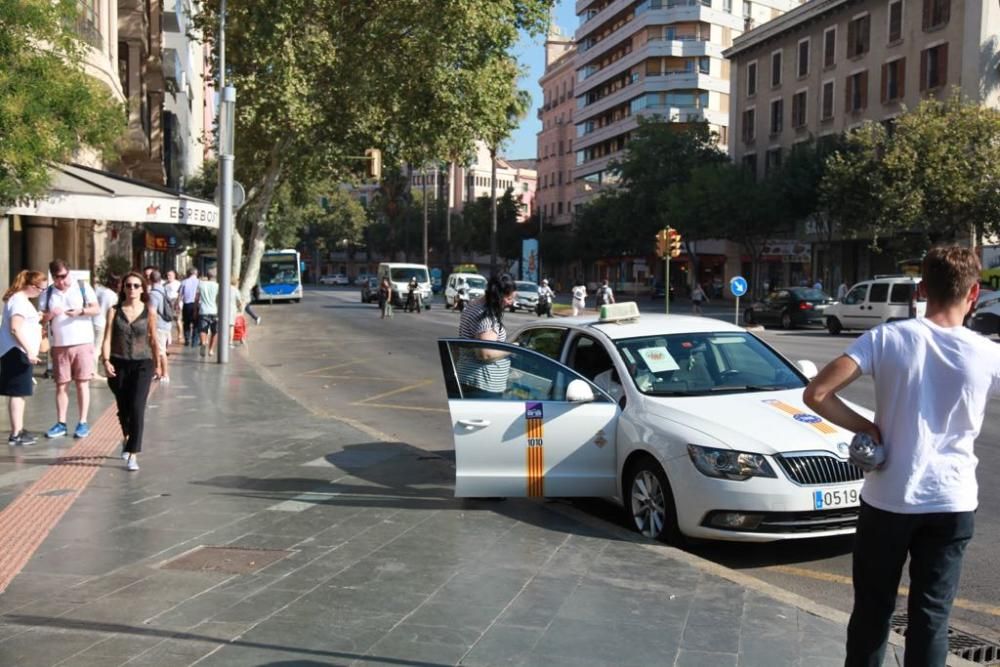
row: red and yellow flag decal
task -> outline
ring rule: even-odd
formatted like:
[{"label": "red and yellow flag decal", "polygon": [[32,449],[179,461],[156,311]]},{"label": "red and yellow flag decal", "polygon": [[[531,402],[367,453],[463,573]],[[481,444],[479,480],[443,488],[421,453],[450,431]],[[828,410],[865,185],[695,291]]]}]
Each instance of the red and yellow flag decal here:
[{"label": "red and yellow flag decal", "polygon": [[763,402],[775,408],[792,416],[795,420],[812,427],[824,434],[832,435],[838,432],[836,428],[822,420],[819,416],[805,412],[780,400],[768,399]]},{"label": "red and yellow flag decal", "polygon": [[525,416],[527,443],[526,455],[527,459],[527,496],[532,497],[542,497],[544,493],[544,458],[543,435],[543,404],[539,402],[527,402],[525,406]]}]

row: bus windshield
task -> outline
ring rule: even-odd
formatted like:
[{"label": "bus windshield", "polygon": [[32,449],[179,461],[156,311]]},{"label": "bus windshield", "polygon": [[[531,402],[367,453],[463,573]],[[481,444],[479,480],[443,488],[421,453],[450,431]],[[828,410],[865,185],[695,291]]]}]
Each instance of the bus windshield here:
[{"label": "bus windshield", "polygon": [[260,269],[260,283],[263,287],[267,285],[290,284],[297,285],[299,281],[298,266],[298,261],[295,255],[265,255],[262,259]]}]

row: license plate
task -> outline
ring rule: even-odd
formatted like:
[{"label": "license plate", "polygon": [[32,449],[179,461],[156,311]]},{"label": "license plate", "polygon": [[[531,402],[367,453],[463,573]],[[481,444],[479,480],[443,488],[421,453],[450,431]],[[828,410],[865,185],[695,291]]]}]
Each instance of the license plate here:
[{"label": "license plate", "polygon": [[860,501],[860,491],[854,487],[850,489],[818,490],[813,492],[813,499],[814,509],[819,510],[843,507],[854,507],[859,505]]}]

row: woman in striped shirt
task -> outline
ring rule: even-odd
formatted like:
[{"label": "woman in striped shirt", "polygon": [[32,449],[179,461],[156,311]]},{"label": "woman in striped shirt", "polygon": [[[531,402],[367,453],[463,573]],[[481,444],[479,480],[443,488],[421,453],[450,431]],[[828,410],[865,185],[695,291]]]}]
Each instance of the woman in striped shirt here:
[{"label": "woman in striped shirt", "polygon": [[[508,273],[491,276],[482,299],[466,307],[462,313],[459,328],[459,336],[466,339],[506,342],[507,332],[503,322],[503,313],[513,304],[516,288],[514,280]],[[479,348],[463,348],[457,361],[456,369],[464,398],[501,398],[506,388],[510,367],[509,352]]]}]

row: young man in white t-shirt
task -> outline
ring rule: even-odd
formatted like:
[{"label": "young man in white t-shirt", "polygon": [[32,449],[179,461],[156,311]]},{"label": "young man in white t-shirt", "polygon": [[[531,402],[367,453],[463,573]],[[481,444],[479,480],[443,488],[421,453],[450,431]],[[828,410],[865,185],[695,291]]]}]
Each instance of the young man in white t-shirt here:
[{"label": "young man in white t-shirt", "polygon": [[40,308],[43,313],[43,320],[50,325],[52,338],[50,351],[56,388],[57,423],[47,431],[46,436],[50,438],[64,437],[68,432],[66,423],[69,401],[68,388],[71,381],[76,384],[79,420],[74,433],[75,438],[84,438],[91,432],[87,422],[90,400],[89,383],[94,373],[95,361],[94,329],[92,319],[100,310],[95,292],[88,284],[81,285],[71,278],[69,267],[61,260],[53,260],[49,266],[53,281],[51,288],[46,289],[40,297]]},{"label": "young man in white t-shirt", "polygon": [[[980,262],[972,250],[956,247],[943,247],[931,249],[924,259],[919,289],[927,300],[926,317],[882,325],[863,334],[839,357],[824,368],[805,390],[805,402],[819,415],[848,430],[866,433],[885,447],[885,463],[865,476],[853,559],[854,606],[847,634],[847,665],[882,665],[902,567],[910,556],[910,588],[905,652],[907,664],[944,665],[948,649],[947,626],[952,603],[957,593],[963,553],[972,536],[978,499],[974,442],[980,431],[988,399],[1000,392],[1000,346],[962,326],[964,318],[979,295]],[[877,395],[874,424],[842,403],[836,394],[862,375],[872,375]]]}]

